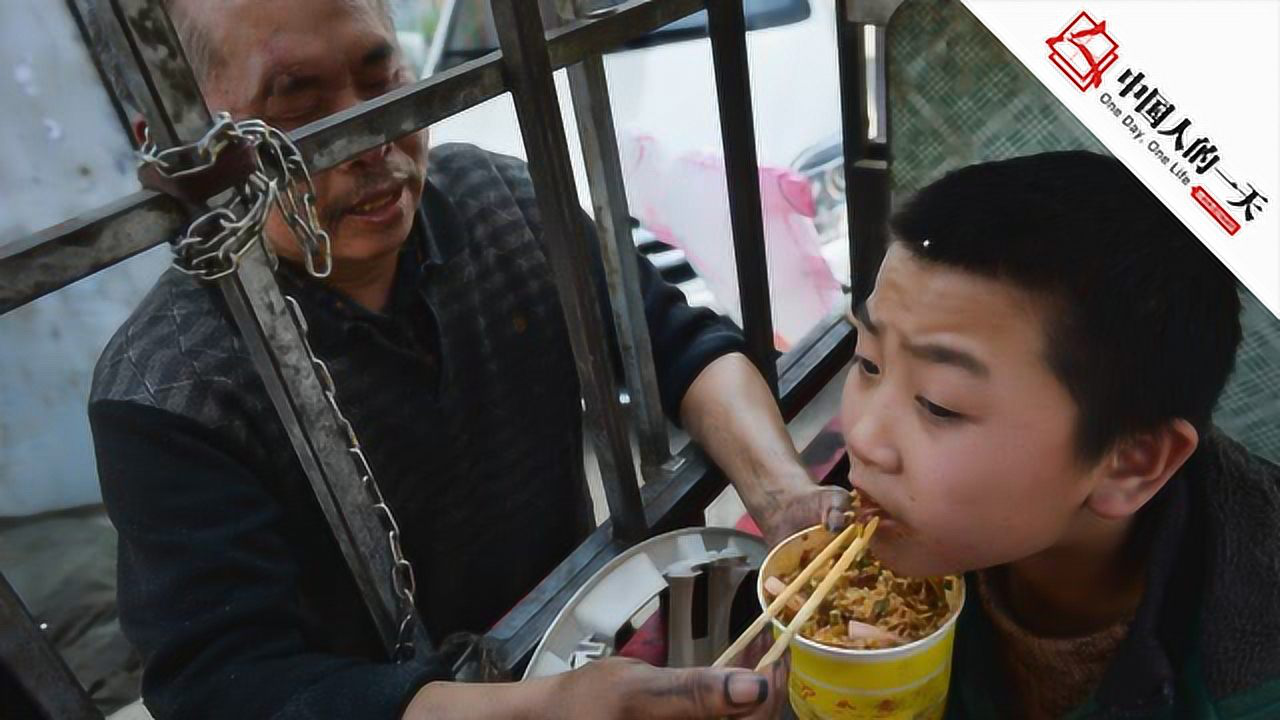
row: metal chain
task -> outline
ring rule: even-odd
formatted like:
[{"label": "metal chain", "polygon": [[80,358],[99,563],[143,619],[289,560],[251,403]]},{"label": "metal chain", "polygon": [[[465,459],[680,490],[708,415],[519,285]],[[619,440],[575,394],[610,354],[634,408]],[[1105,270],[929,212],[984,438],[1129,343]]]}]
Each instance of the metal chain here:
[{"label": "metal chain", "polygon": [[416,584],[412,566],[403,554],[400,541],[400,529],[392,511],[385,501],[353,427],[339,407],[336,395],[336,387],[327,364],[314,353],[308,339],[308,326],[300,306],[292,296],[284,295],[285,299],[295,320],[299,326],[305,351],[316,372],[326,399],[348,443],[348,452],[357,468],[361,484],[374,510],[381,518],[388,533],[388,542],[393,562],[392,571],[393,588],[401,606],[402,614],[398,629],[396,652],[397,656],[412,648]]},{"label": "metal chain", "polygon": [[[174,265],[183,272],[210,281],[235,273],[244,254],[259,242],[273,259],[269,243],[263,242],[264,225],[273,204],[278,209],[302,247],[307,273],[319,279],[327,276],[332,268],[331,242],[316,216],[314,185],[301,153],[288,135],[256,119],[233,122],[227,113],[218,113],[209,132],[195,143],[161,151],[148,139],[141,148],[141,162],[152,165],[168,178],[180,178],[210,168],[227,148],[238,142],[252,147],[256,169],[234,187],[235,195],[224,205],[213,208],[192,222],[184,234],[173,242]],[[296,298],[286,294],[284,298],[299,330],[307,358],[313,366],[327,402],[347,441],[347,451],[356,467],[362,489],[385,527],[392,563],[390,580],[399,606],[399,620],[394,655],[397,662],[413,657],[416,625],[416,583],[412,566],[402,552],[400,528],[376,481],[355,430],[338,405],[335,383],[326,363],[315,354],[310,344],[308,323]]]},{"label": "metal chain", "polygon": [[[208,170],[230,146],[247,145],[252,148],[255,170],[233,187],[235,194],[225,205],[214,207],[191,223],[186,232],[173,242],[174,264],[179,270],[206,280],[214,280],[235,272],[244,253],[260,240],[271,206],[277,207],[301,246],[307,271],[316,278],[328,277],[332,265],[330,238],[320,226],[315,209],[315,194],[310,173],[300,152],[287,134],[259,120],[233,121],[227,113],[219,113],[205,136],[191,144],[160,151],[148,136],[140,151],[142,163],[153,167],[168,179],[180,179]],[[270,244],[264,246],[270,255]]]}]

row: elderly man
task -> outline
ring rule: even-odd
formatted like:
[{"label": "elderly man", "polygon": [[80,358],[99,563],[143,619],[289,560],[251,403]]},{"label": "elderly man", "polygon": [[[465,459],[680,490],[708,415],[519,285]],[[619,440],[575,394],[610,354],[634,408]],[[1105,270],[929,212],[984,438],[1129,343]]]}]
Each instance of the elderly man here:
[{"label": "elderly man", "polygon": [[[157,718],[733,717],[773,713],[782,694],[776,678],[738,670],[662,670],[621,660],[602,662],[551,680],[481,687],[452,684],[443,657],[397,665],[379,661],[378,638],[278,418],[216,291],[172,270],[164,275],[102,354],[89,410],[106,504],[120,535],[120,606],[125,631],[146,657],[143,696]],[[341,405],[359,433],[380,484],[403,529],[403,546],[419,577],[418,605],[432,639],[486,630],[570,552],[592,526],[582,467],[580,394],[566,328],[544,254],[538,212],[525,169],[520,162],[460,145],[434,150],[428,167],[424,132],[370,151],[316,178],[320,219],[333,238],[334,269],[323,283],[301,271],[299,249],[278,217],[268,222],[267,239],[283,258],[281,286],[300,302],[310,324],[311,344],[333,370]],[[183,0],[169,3],[211,108],[292,129],[408,83],[386,7],[376,0]],[[767,387],[742,353],[738,332],[708,311],[693,309],[641,259],[643,292],[664,404],[724,469],[770,540],[825,517],[838,524],[845,494],[816,487],[802,470]]]}]

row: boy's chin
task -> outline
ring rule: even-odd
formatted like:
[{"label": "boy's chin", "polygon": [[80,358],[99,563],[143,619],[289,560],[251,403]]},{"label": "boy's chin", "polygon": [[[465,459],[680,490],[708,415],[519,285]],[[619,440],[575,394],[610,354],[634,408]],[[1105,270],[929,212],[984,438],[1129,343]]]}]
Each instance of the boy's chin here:
[{"label": "boy's chin", "polygon": [[886,567],[901,577],[921,578],[938,577],[961,574],[968,569],[960,567],[955,563],[940,557],[924,548],[914,547],[909,540],[897,538],[877,538],[872,539],[871,548],[877,559]]}]

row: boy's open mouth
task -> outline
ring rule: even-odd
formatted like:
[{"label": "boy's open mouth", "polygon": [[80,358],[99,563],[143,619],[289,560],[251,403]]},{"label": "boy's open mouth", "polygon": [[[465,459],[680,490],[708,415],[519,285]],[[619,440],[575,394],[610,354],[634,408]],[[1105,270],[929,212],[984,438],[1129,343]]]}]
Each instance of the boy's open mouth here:
[{"label": "boy's open mouth", "polygon": [[888,523],[896,523],[892,516],[870,495],[862,489],[853,488],[853,509],[857,522],[866,523],[873,517],[880,517],[881,527]]}]

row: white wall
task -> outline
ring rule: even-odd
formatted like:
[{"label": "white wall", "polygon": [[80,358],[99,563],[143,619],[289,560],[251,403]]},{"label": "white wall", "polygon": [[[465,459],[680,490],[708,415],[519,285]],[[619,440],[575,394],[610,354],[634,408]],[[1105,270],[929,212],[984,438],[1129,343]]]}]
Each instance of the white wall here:
[{"label": "white wall", "polygon": [[[0,256],[13,241],[137,190],[132,151],[64,2],[45,0],[3,0],[0,9],[0,147]],[[0,516],[23,515],[100,501],[85,409],[91,370],[102,347],[167,263],[167,250],[162,247],[0,317]]]}]

